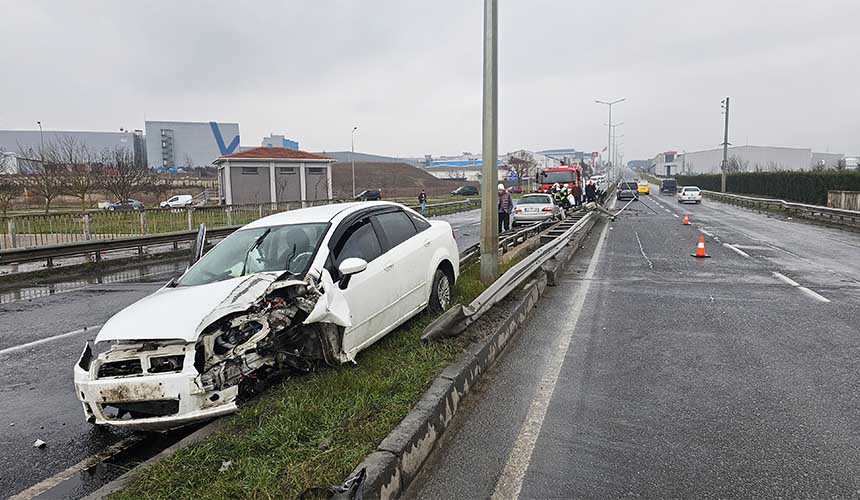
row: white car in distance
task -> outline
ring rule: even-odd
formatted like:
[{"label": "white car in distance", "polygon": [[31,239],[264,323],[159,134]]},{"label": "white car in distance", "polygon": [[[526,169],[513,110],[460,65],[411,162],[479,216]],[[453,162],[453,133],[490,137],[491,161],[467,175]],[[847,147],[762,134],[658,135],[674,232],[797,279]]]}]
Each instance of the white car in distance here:
[{"label": "white car in distance", "polygon": [[677,195],[677,199],[679,203],[693,202],[697,204],[701,203],[702,199],[701,191],[698,187],[694,186],[685,186],[680,188]]},{"label": "white car in distance", "polygon": [[193,203],[193,199],[192,195],[175,195],[167,200],[160,203],[160,208],[179,208],[191,206]]},{"label": "white car in distance", "polygon": [[234,412],[240,402],[291,373],[309,371],[320,365],[353,362],[357,354],[425,308],[442,311],[450,305],[454,286],[459,273],[459,252],[448,222],[428,220],[404,206],[386,201],[328,205],[280,213],[251,222],[223,240],[178,278],[108,319],[93,342],[87,344],[74,370],[76,393],[81,401],[86,419],[91,423],[140,430],[165,430]]}]

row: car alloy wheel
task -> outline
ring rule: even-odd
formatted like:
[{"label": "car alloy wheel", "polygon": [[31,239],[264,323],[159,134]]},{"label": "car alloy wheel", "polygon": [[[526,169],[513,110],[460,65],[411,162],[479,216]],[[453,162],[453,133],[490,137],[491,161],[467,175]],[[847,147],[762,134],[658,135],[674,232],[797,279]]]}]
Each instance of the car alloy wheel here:
[{"label": "car alloy wheel", "polygon": [[446,310],[450,307],[452,299],[452,292],[451,281],[448,275],[441,269],[437,269],[434,276],[430,300],[430,305],[431,309],[437,312],[442,312]]}]

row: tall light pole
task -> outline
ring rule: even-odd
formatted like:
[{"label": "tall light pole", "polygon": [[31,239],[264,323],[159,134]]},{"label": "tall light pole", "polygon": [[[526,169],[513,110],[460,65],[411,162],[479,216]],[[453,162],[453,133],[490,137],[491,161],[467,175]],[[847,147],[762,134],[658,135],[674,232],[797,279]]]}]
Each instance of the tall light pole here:
[{"label": "tall light pole", "polygon": [[[610,134],[610,145],[609,149],[613,154],[616,152],[617,148],[615,143],[616,135],[615,129],[620,126],[625,124],[622,122],[615,124],[604,124],[609,126]],[[608,150],[607,156],[613,168],[617,168],[617,155],[611,156]]]},{"label": "tall light pole", "polygon": [[351,136],[351,147],[350,158],[352,169],[352,194],[353,200],[356,196],[355,172],[354,149],[354,135],[357,130],[358,126],[355,126],[352,131]]},{"label": "tall light pole", "polygon": [[496,186],[498,179],[497,159],[498,155],[497,136],[497,121],[498,99],[497,89],[498,35],[498,0],[484,0],[483,67],[482,142],[481,222],[480,259],[480,277],[483,284],[488,285],[495,281],[498,274],[498,220]]},{"label": "tall light pole", "polygon": [[723,152],[723,157],[721,169],[721,192],[726,193],[726,177],[728,164],[727,163],[727,150],[729,143],[728,138],[729,116],[729,108],[730,100],[727,96],[724,101],[720,101],[725,114],[724,131]]},{"label": "tall light pole", "polygon": [[626,100],[626,98],[622,98],[614,101],[608,102],[607,101],[595,100],[596,103],[603,104],[608,106],[609,119],[608,120],[608,131],[607,158],[612,159],[612,118],[612,106]]},{"label": "tall light pole", "polygon": [[43,131],[41,121],[37,121],[37,124],[39,128],[40,134],[40,159],[44,161],[44,144]]}]

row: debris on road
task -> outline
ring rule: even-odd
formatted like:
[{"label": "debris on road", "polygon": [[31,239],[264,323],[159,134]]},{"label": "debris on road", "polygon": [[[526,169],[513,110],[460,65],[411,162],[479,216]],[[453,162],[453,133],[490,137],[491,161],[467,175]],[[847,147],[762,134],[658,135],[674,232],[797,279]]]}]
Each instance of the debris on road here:
[{"label": "debris on road", "polygon": [[41,448],[45,448],[47,444],[46,442],[40,439],[36,439],[34,443],[33,442],[33,447],[41,449]]},{"label": "debris on road", "polygon": [[231,468],[232,464],[232,461],[222,461],[222,463],[219,469],[219,472],[222,473],[227,471]]}]

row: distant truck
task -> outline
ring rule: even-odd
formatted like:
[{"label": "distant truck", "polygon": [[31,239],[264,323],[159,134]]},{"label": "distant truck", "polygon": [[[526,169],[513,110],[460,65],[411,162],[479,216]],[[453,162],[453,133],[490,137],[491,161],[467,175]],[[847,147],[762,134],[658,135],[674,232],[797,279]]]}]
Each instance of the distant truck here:
[{"label": "distant truck", "polygon": [[537,192],[545,193],[550,192],[553,186],[557,183],[562,188],[565,184],[578,202],[582,200],[583,187],[582,170],[579,166],[573,165],[563,165],[559,167],[541,169],[536,175]]}]

